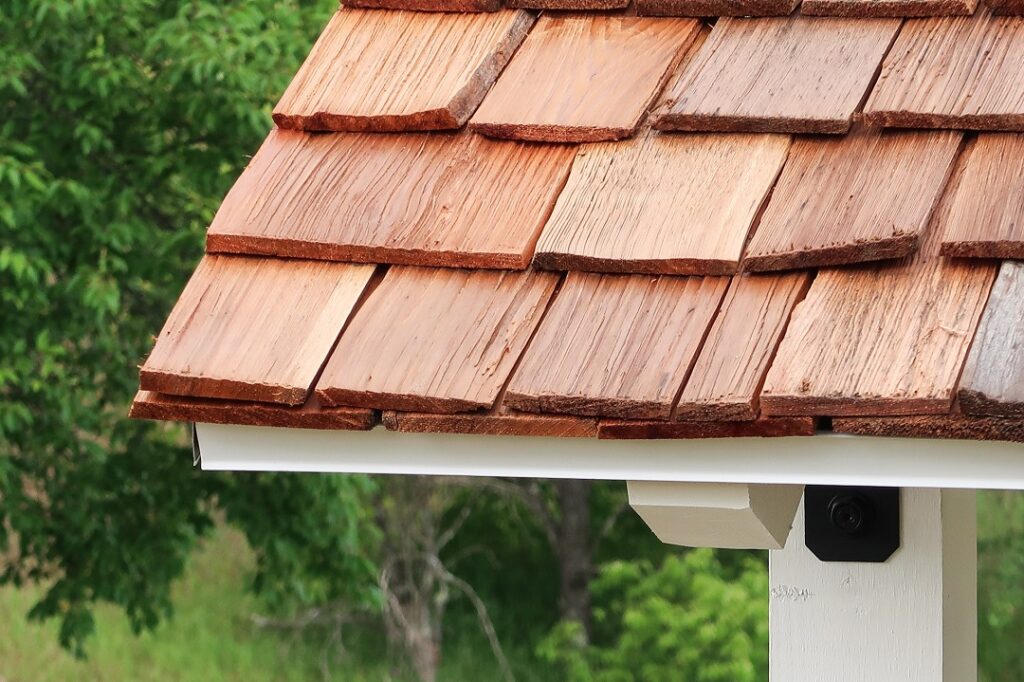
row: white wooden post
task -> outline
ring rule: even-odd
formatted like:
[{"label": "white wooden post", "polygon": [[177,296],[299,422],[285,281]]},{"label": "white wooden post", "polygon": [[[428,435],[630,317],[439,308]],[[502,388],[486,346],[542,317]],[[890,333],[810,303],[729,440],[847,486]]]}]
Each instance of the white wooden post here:
[{"label": "white wooden post", "polygon": [[886,563],[823,563],[804,546],[804,516],[802,503],[784,549],[770,552],[770,682],[977,682],[977,569],[975,492],[969,490],[903,489],[901,503],[901,546]]}]

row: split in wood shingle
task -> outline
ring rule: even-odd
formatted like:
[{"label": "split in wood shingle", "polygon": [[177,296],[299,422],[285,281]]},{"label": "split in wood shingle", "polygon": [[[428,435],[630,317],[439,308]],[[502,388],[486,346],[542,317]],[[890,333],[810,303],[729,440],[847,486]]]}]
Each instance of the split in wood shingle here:
[{"label": "split in wood shingle", "polygon": [[932,233],[914,256],[893,264],[873,267],[863,266],[819,271],[804,301],[798,305],[768,375],[760,400],[763,415],[819,415],[832,416],[946,414],[950,411],[958,379],[994,278],[995,266],[941,259],[938,240]]}]

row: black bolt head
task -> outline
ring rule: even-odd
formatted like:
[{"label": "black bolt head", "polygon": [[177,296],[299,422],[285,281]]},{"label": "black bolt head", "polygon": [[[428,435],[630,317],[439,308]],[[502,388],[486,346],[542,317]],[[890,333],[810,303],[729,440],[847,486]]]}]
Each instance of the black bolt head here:
[{"label": "black bolt head", "polygon": [[835,527],[850,535],[856,535],[866,531],[871,521],[872,511],[870,502],[864,498],[856,495],[837,495],[829,502],[828,509],[829,518]]}]

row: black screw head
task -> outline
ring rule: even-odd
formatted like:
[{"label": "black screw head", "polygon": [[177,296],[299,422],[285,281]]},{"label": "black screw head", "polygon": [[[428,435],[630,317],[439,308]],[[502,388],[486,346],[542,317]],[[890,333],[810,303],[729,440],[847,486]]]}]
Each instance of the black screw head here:
[{"label": "black screw head", "polygon": [[867,530],[871,522],[872,510],[870,502],[858,495],[837,495],[831,499],[828,505],[828,513],[830,521],[836,528],[849,535],[858,535]]}]

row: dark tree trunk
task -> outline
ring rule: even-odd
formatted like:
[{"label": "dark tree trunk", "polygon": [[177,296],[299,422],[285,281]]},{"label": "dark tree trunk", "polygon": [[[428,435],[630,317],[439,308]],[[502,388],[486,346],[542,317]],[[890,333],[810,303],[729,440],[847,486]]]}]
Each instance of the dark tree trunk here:
[{"label": "dark tree trunk", "polygon": [[557,546],[555,550],[558,556],[560,567],[560,610],[563,619],[572,619],[581,622],[589,636],[591,621],[591,606],[589,584],[592,574],[590,497],[592,482],[577,480],[560,480],[555,482],[560,510],[557,529]]}]

